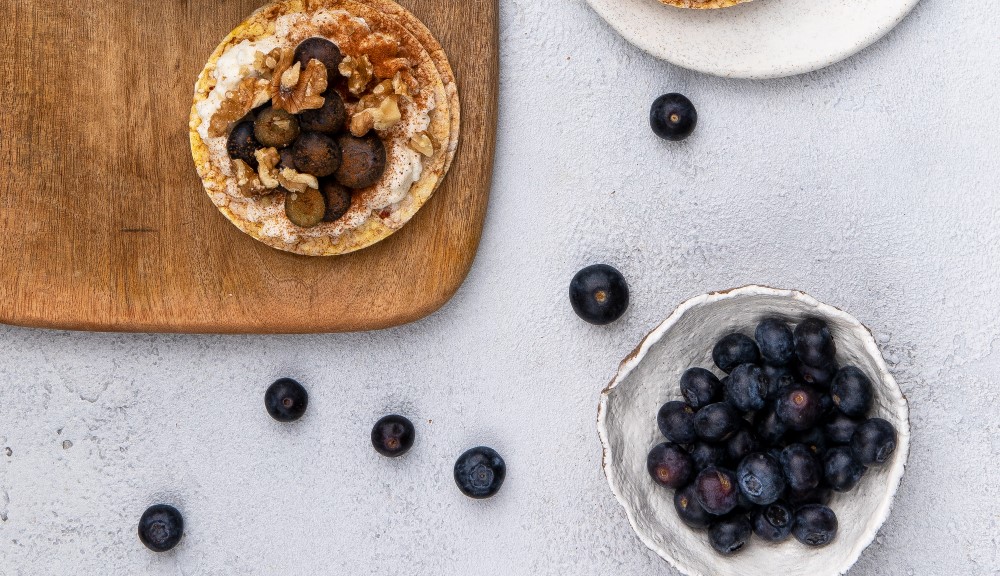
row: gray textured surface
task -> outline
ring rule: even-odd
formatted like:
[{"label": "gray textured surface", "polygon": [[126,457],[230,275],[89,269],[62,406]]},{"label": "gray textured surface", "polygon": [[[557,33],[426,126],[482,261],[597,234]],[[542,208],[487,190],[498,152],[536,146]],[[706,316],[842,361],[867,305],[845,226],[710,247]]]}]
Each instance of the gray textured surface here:
[{"label": "gray textured surface", "polygon": [[[87,335],[0,328],[0,575],[68,574],[426,574],[672,574],[667,565],[639,543],[605,483],[594,423],[598,393],[630,348],[683,299],[706,291],[754,282],[798,288],[845,309],[873,328],[897,379],[911,401],[914,431],[911,458],[891,517],[851,575],[993,575],[1000,571],[997,543],[1000,488],[986,476],[1000,455],[997,374],[1000,370],[998,157],[1000,21],[989,3],[927,0],[885,40],[845,63],[803,77],[767,82],[727,81],[690,73],[654,60],[618,39],[581,1],[503,0],[501,121],[494,193],[480,254],[466,285],[441,312],[420,323],[380,333],[305,337],[218,337]],[[628,275],[634,304],[622,322],[606,328],[589,327],[574,317],[566,301],[566,284],[576,269],[595,260],[614,263]],[[477,442],[496,446],[509,463],[508,483],[492,501],[468,501],[455,490],[449,473],[455,455]],[[673,89],[690,95],[700,110],[700,126],[691,140],[675,146],[657,141],[646,127],[647,106],[656,95]],[[175,552],[154,556],[137,543],[134,524],[145,506],[160,499],[176,503],[186,515],[187,537]],[[367,443],[370,424],[387,411],[402,411],[418,421],[418,443],[400,462],[378,459]],[[300,378],[311,390],[311,409],[299,424],[279,426],[262,411],[263,387],[282,374]]]}]

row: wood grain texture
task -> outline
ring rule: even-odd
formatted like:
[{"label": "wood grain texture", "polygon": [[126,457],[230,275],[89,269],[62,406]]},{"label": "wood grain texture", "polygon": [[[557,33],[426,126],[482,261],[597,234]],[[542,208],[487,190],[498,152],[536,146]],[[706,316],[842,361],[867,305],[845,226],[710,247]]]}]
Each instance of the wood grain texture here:
[{"label": "wood grain texture", "polygon": [[6,18],[0,21],[0,134],[0,226],[0,322],[28,326],[89,330],[245,333],[333,332],[378,329],[416,320],[438,309],[453,295],[470,269],[481,234],[491,182],[497,107],[497,0],[400,0],[435,32],[455,68],[462,102],[462,143],[446,181],[414,219],[392,237],[358,253],[332,258],[299,257],[272,249],[245,235],[223,218],[205,194],[190,157],[187,122],[194,81],[217,42],[263,2],[246,0],[167,0],[143,2],[0,0]]}]

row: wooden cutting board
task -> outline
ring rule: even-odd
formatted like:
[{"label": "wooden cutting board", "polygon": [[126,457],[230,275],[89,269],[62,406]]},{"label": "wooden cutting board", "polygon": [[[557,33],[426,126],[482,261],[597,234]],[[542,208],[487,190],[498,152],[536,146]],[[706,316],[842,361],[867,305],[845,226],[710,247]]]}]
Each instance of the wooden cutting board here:
[{"label": "wooden cutting board", "polygon": [[0,25],[0,117],[0,322],[26,326],[105,331],[255,333],[333,332],[378,329],[416,320],[438,309],[455,293],[471,266],[481,234],[491,181],[497,107],[498,41],[496,0],[400,0],[436,34],[449,55],[457,77],[462,103],[462,143],[446,181],[414,219],[391,238],[355,254],[330,258],[300,257],[271,249],[239,231],[220,214],[203,191],[188,150],[188,116],[195,79],[216,45],[263,1],[259,0],[158,0],[154,2],[0,0],[4,17]]}]

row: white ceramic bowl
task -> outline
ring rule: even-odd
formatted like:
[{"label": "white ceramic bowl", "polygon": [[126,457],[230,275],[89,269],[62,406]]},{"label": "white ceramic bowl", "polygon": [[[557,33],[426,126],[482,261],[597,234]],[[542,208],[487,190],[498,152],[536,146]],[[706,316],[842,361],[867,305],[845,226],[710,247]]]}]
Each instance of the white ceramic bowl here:
[{"label": "white ceramic bowl", "polygon": [[[625,509],[631,525],[641,540],[680,571],[690,576],[837,575],[847,571],[873,539],[889,512],[893,498],[903,474],[909,448],[909,422],[907,401],[893,379],[869,330],[848,313],[819,302],[802,292],[757,286],[746,287],[700,296],[684,302],[621,363],[618,374],[602,394],[599,408],[598,429],[604,451],[603,466],[612,490]],[[656,426],[656,411],[666,401],[680,399],[679,380],[682,372],[693,365],[714,369],[710,352],[716,340],[736,330],[752,337],[757,322],[767,316],[777,316],[793,324],[810,315],[826,319],[835,338],[839,365],[855,364],[871,378],[876,390],[872,414],[890,421],[898,432],[897,448],[891,461],[880,467],[871,467],[854,490],[847,493],[835,493],[830,505],[839,518],[839,532],[833,543],[821,548],[809,548],[792,539],[780,544],[770,544],[756,538],[745,549],[730,557],[722,557],[711,548],[705,531],[693,531],[681,522],[673,508],[673,491],[654,484],[645,469],[648,450],[663,440]]]}]

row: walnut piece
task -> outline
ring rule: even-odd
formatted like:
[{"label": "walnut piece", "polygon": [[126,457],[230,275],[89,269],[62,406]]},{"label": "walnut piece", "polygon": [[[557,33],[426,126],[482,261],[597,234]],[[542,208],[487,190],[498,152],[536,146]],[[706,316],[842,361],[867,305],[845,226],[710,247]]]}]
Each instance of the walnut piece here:
[{"label": "walnut piece", "polygon": [[425,131],[414,136],[409,142],[409,147],[427,157],[431,157],[434,152],[434,144],[429,134]]},{"label": "walnut piece", "polygon": [[212,137],[220,137],[226,135],[231,124],[240,120],[255,107],[265,103],[270,98],[266,80],[253,77],[247,77],[242,80],[234,91],[227,92],[224,99],[210,121],[208,133]]},{"label": "walnut piece", "polygon": [[258,162],[258,175],[263,186],[269,190],[273,190],[279,187],[280,183],[277,178],[278,174],[276,167],[280,160],[280,156],[276,148],[261,148],[255,151],[255,156]]},{"label": "walnut piece", "polygon": [[401,120],[401,114],[398,104],[399,95],[392,94],[385,97],[377,107],[366,108],[354,114],[351,119],[350,128],[352,135],[359,137],[363,136],[373,129],[381,131],[389,130]]},{"label": "walnut piece", "polygon": [[270,80],[273,76],[274,71],[281,59],[282,51],[280,48],[276,48],[266,54],[259,51],[255,52],[254,70],[264,78]]},{"label": "walnut piece", "polygon": [[241,159],[233,160],[234,176],[239,192],[246,197],[256,197],[268,192],[251,166]]},{"label": "walnut piece", "polygon": [[301,193],[309,189],[319,189],[318,179],[312,175],[298,172],[290,168],[283,168],[278,175],[278,180],[283,187],[288,190]]},{"label": "walnut piece", "polygon": [[348,88],[350,93],[356,96],[361,96],[371,80],[374,72],[374,68],[367,54],[359,58],[355,58],[351,56],[345,56],[339,66],[339,72],[344,76],[348,78]]},{"label": "walnut piece", "polygon": [[274,69],[270,84],[272,96],[272,104],[276,109],[285,110],[292,114],[297,114],[305,110],[321,108],[326,100],[320,95],[327,90],[327,73],[326,66],[318,60],[312,58],[303,70],[300,62],[294,62],[294,51],[290,49],[285,49],[280,52],[280,57]]}]

